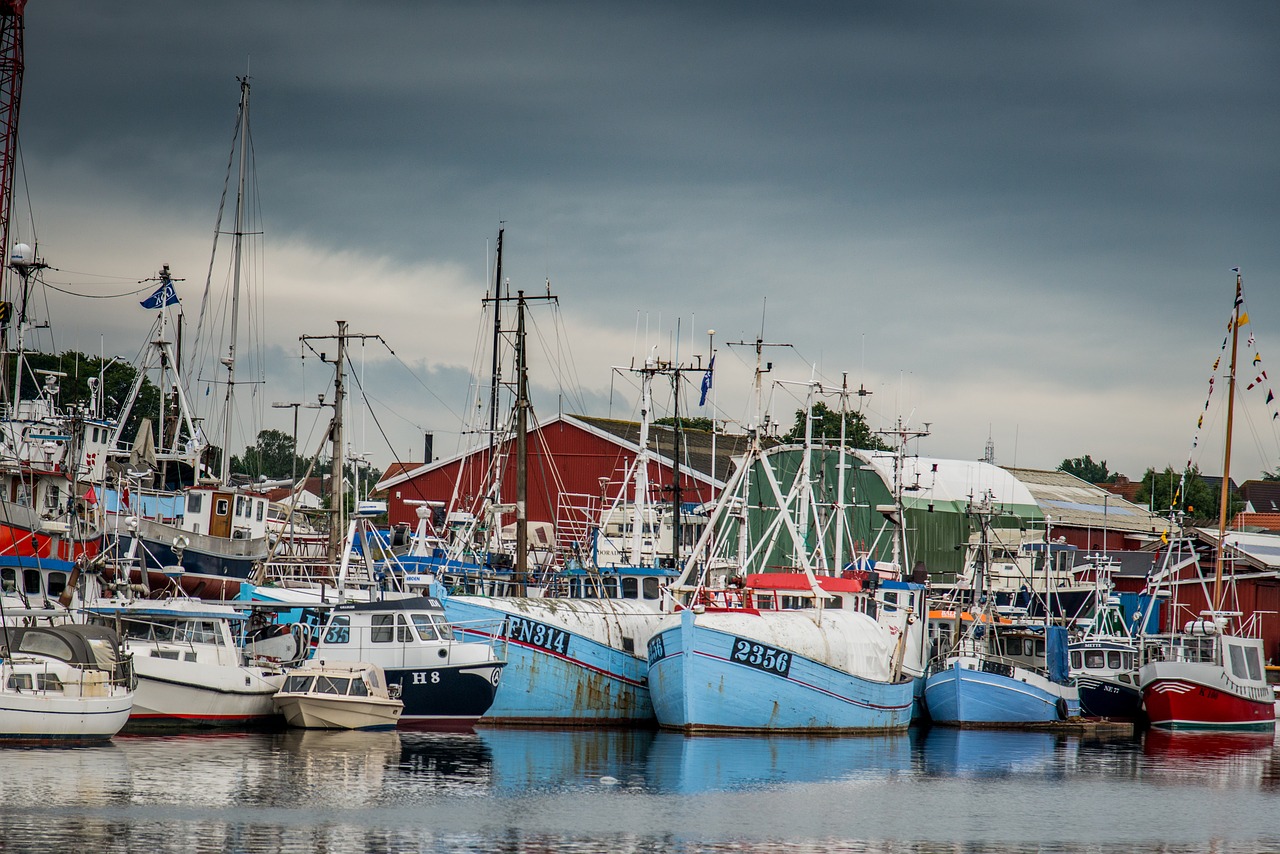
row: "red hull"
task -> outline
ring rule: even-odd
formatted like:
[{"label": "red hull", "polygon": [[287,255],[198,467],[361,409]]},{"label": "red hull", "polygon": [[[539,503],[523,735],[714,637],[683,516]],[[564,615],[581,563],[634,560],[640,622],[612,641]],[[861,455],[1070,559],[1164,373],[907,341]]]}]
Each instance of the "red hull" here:
[{"label": "red hull", "polygon": [[0,523],[0,556],[52,558],[69,561],[73,561],[81,555],[91,558],[100,553],[103,538],[101,534],[83,541],[73,541],[59,537],[57,540],[45,534],[37,534],[18,525]]},{"label": "red hull", "polygon": [[1171,729],[1256,729],[1275,728],[1275,702],[1260,702],[1182,679],[1155,679],[1143,689],[1144,704],[1152,726]]}]

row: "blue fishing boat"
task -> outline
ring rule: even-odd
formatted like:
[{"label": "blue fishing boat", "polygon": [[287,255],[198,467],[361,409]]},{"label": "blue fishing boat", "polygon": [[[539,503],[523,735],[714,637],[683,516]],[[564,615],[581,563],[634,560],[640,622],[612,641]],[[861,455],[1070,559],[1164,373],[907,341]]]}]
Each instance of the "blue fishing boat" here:
[{"label": "blue fishing boat", "polygon": [[654,714],[647,682],[646,644],[663,617],[650,602],[617,598],[589,599],[514,597],[443,596],[444,611],[464,638],[484,640],[504,639],[508,665],[503,685],[485,716],[485,721],[516,723],[597,724],[604,723],[652,725]]},{"label": "blue fishing boat", "polygon": [[[965,727],[1042,725],[1080,716],[1079,693],[1070,678],[1067,649],[1068,639],[1066,628],[1049,624],[1047,614],[1044,623],[1032,624],[1007,610],[998,617],[986,581],[986,568],[991,565],[992,519],[999,515],[989,494],[970,503],[970,515],[980,523],[984,547],[975,569],[976,617],[966,625],[960,620],[949,648],[941,650],[932,663],[925,684],[925,698],[928,714],[934,723]],[[957,602],[953,612],[961,613]]]},{"label": "blue fishing boat", "polygon": [[858,608],[855,599],[865,594],[847,579],[818,578],[820,597],[840,602],[837,606],[765,611],[756,606],[771,595],[774,601],[812,597],[807,578],[784,572],[752,575],[743,588],[744,606],[692,606],[675,615],[649,642],[649,678],[656,715],[662,727],[693,731],[768,731],[843,732],[904,730],[910,725],[916,681],[893,666],[898,635]]},{"label": "blue fishing boat", "polygon": [[[659,725],[688,732],[883,732],[907,729],[911,723],[924,646],[924,587],[900,581],[901,570],[891,562],[873,566],[846,543],[851,502],[843,472],[849,467],[845,446],[817,450],[808,434],[803,445],[780,445],[764,450],[758,434],[752,430],[748,447],[711,513],[709,525],[670,592],[679,606],[648,644],[649,685]],[[821,454],[835,458],[837,473],[834,496],[818,491],[814,457]],[[757,393],[764,371],[757,341]],[[905,549],[894,549],[895,556],[906,559]],[[891,580],[898,585],[891,590],[881,582]],[[810,384],[810,412],[816,384]]]}]

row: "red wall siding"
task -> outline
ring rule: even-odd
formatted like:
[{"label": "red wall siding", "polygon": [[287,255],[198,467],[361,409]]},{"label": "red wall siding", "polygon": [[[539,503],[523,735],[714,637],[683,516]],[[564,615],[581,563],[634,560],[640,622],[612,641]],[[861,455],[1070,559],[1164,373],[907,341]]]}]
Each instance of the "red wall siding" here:
[{"label": "red wall siding", "polygon": [[[632,460],[632,454],[613,442],[563,421],[555,421],[529,435],[527,478],[528,516],[531,521],[554,522],[560,493],[600,496],[600,477],[608,478],[607,496],[612,501]],[[483,448],[462,459],[392,487],[388,495],[388,513],[390,524],[417,524],[416,507],[405,502],[412,500],[450,502],[461,471],[462,480],[458,491],[460,507],[475,512],[483,493],[488,465],[488,448]],[[501,502],[514,502],[516,489],[515,447],[511,442],[504,465]],[[709,487],[684,475],[681,481],[684,501],[709,501],[714,497]],[[649,472],[650,484],[667,487],[671,480],[671,467],[652,461]],[[670,493],[660,493],[668,499]]]}]

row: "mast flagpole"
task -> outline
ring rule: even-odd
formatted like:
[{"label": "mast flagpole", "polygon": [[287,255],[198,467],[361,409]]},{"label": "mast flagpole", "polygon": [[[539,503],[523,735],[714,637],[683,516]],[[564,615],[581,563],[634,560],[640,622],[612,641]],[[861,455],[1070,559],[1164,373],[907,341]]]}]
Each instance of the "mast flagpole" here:
[{"label": "mast flagpole", "polygon": [[1212,607],[1216,612],[1222,610],[1223,562],[1225,546],[1225,534],[1228,509],[1230,466],[1231,461],[1234,405],[1238,343],[1238,336],[1243,299],[1242,292],[1242,277],[1238,267],[1234,269],[1237,274],[1236,291],[1231,324],[1232,334],[1232,347],[1228,383],[1226,429],[1223,470],[1220,492],[1220,503],[1218,533],[1218,545],[1215,563],[1215,574]]}]

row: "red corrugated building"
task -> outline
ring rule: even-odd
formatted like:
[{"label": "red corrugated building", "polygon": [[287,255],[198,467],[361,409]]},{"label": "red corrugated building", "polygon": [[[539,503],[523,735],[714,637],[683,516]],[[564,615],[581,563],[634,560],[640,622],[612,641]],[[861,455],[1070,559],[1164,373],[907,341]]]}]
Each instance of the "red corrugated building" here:
[{"label": "red corrugated building", "polygon": [[[529,521],[556,523],[558,536],[563,528],[576,528],[597,515],[602,501],[613,502],[626,482],[628,471],[639,452],[639,423],[574,415],[563,415],[530,430],[528,437],[527,493]],[[453,457],[432,462],[382,478],[375,491],[387,495],[389,524],[416,524],[418,507],[425,503],[476,513],[489,482],[489,448],[485,446]],[[732,456],[743,451],[746,439],[741,435],[715,435],[705,431],[686,430],[682,436],[681,503],[700,503],[713,500],[732,467]],[[670,427],[650,426],[649,461],[650,500],[671,502],[674,432]],[[514,441],[508,441],[495,449],[502,470],[500,503],[515,502],[516,466]]]}]

